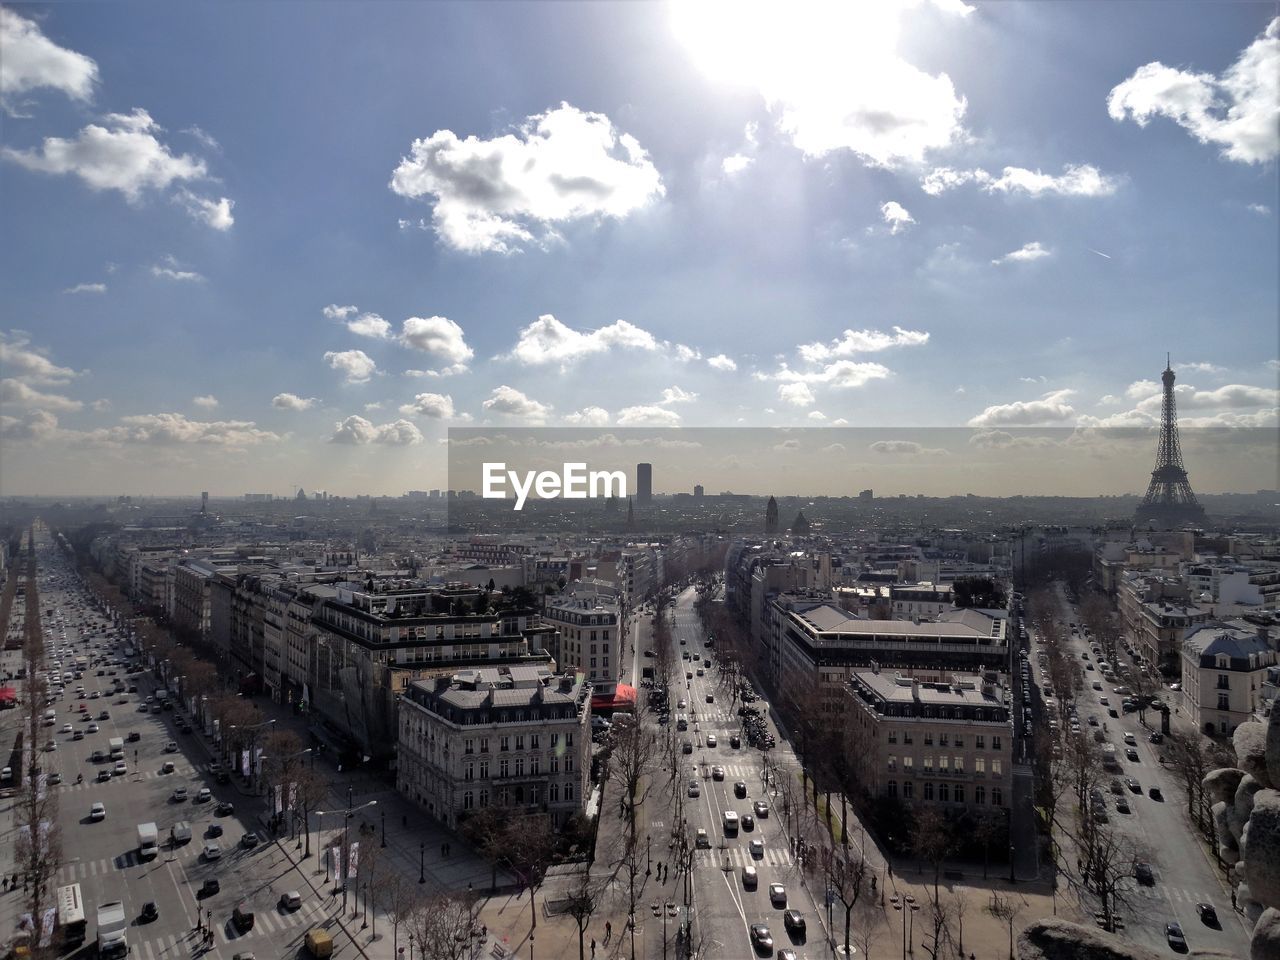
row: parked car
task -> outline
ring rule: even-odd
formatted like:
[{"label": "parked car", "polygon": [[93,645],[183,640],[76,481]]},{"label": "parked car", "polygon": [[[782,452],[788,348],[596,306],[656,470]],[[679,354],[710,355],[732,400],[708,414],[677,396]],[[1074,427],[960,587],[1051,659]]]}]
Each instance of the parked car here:
[{"label": "parked car", "polygon": [[799,910],[793,909],[789,909],[784,912],[784,925],[785,929],[792,933],[801,935],[806,932],[806,922],[804,916]]},{"label": "parked car", "polygon": [[1179,923],[1175,922],[1166,923],[1166,937],[1170,946],[1176,951],[1183,952],[1187,950],[1187,943],[1185,936]]}]

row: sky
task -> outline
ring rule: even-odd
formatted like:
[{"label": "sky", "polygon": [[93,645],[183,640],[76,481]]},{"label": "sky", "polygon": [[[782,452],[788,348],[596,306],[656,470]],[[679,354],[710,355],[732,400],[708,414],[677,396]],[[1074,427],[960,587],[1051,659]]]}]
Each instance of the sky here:
[{"label": "sky", "polygon": [[[1280,16],[1275,3],[920,2],[891,4],[653,3],[6,4],[0,15],[0,495],[332,492],[390,494],[445,485],[450,427],[957,427],[977,436],[1020,428],[1152,427],[1159,419],[1159,377],[1170,355],[1183,426],[1278,429],[1280,370],[1277,222],[1280,143]],[[1021,492],[1142,492],[1142,472],[1102,482],[1085,456]],[[945,471],[927,446],[903,441],[885,477]],[[1215,462],[1212,489],[1259,488],[1257,460],[1235,473]],[[854,486],[881,486],[875,461]]]}]

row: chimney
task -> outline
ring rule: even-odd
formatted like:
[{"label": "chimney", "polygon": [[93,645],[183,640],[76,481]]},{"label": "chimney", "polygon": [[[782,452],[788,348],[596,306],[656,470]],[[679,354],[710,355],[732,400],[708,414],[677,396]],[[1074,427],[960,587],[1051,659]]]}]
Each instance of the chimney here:
[{"label": "chimney", "polygon": [[919,692],[919,682],[917,678],[913,676],[911,679],[911,683],[913,700],[917,701],[920,699]]}]

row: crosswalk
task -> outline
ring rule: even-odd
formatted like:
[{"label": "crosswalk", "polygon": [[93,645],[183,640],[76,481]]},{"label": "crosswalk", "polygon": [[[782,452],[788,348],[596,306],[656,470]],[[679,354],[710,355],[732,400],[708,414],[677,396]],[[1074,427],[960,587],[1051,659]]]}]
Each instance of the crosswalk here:
[{"label": "crosswalk", "polygon": [[96,791],[124,781],[135,782],[139,779],[147,780],[154,779],[175,779],[179,781],[184,778],[193,778],[208,772],[208,764],[192,765],[188,763],[180,763],[175,760],[175,771],[163,774],[160,769],[130,770],[128,774],[120,776],[114,776],[109,780],[99,781],[95,776],[87,778],[81,783],[77,784],[74,780],[65,780],[59,785],[61,793]]},{"label": "crosswalk", "polygon": [[758,867],[769,866],[784,868],[790,866],[794,859],[787,848],[765,848],[762,859],[754,857],[745,846],[731,846],[726,849],[704,849],[697,852],[696,862],[700,865],[722,867],[727,857],[731,867],[736,869],[749,865]]},{"label": "crosswalk", "polygon": [[[337,912],[337,907],[316,902],[308,904],[293,912],[283,912],[275,907],[264,910],[255,910],[255,927],[244,933],[240,933],[227,924],[214,929],[217,946],[251,949],[255,941],[283,934],[295,933],[299,939],[314,926],[328,925]],[[171,960],[175,957],[195,953],[200,943],[199,935],[195,933],[163,935],[144,940],[134,941],[134,931],[146,928],[131,928],[129,937],[130,955],[135,960]]]},{"label": "crosswalk", "polygon": [[1204,894],[1191,891],[1181,887],[1160,884],[1151,887],[1145,886],[1138,886],[1130,893],[1153,903],[1164,903],[1170,901],[1177,903],[1194,904],[1204,902],[1213,902],[1213,897]]}]

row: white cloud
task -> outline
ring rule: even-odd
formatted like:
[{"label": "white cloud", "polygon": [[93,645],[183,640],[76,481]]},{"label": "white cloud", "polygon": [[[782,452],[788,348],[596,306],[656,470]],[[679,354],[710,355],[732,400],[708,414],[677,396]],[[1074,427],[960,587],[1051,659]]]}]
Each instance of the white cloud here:
[{"label": "white cloud", "polygon": [[1044,247],[1037,241],[1033,241],[1014,251],[1008,253],[990,262],[997,265],[1009,262],[1029,262],[1050,256],[1052,251]]},{"label": "white cloud", "polygon": [[181,282],[204,282],[206,278],[198,272],[188,270],[171,255],[166,255],[163,259],[163,265],[159,264],[153,265],[150,269],[153,276]]},{"label": "white cloud", "polygon": [[298,412],[310,409],[319,402],[317,398],[305,398],[289,392],[283,392],[274,396],[272,400],[272,406],[279,409]]},{"label": "white cloud", "polygon": [[889,455],[938,456],[945,455],[946,451],[942,449],[925,447],[918,442],[905,440],[885,440],[883,441],[876,441],[868,445],[868,449],[873,453]]},{"label": "white cloud", "polygon": [[808,419],[819,422],[827,420],[827,416],[820,411],[815,410],[809,412],[807,415]]},{"label": "white cloud", "polygon": [[1213,375],[1221,374],[1226,372],[1226,368],[1209,362],[1180,363],[1177,373],[1192,372],[1203,373]]},{"label": "white cloud", "polygon": [[1076,412],[1069,402],[1075,391],[1068,389],[1061,389],[1044,394],[1041,399],[1030,401],[1019,401],[1006,404],[989,406],[981,413],[971,418],[967,424],[972,427],[988,427],[998,425],[1035,425],[1047,423],[1058,423],[1072,419]]},{"label": "white cloud", "polygon": [[339,352],[330,351],[324,354],[323,359],[328,362],[331,368],[342,372],[347,383],[364,383],[377,373],[376,362],[361,350],[348,350]]},{"label": "white cloud", "polygon": [[1132,119],[1141,127],[1157,116],[1168,117],[1202,143],[1219,145],[1224,158],[1241,163],[1265,163],[1280,157],[1280,16],[1270,22],[1263,34],[1255,39],[1220,76],[1177,69],[1157,61],[1146,64],[1111,90],[1107,102],[1109,115],[1116,121]]},{"label": "white cloud", "polygon": [[54,414],[42,409],[33,409],[18,417],[7,415],[0,415],[0,439],[19,441],[25,440],[40,441],[49,439],[56,435],[58,428],[58,420]]},{"label": "white cloud", "polygon": [[175,194],[174,200],[182,205],[192,218],[220,231],[227,231],[234,225],[235,221],[231,211],[236,202],[226,197],[221,197],[215,200],[199,196],[183,188]]},{"label": "white cloud", "polygon": [[208,172],[204,161],[187,154],[175,155],[153,135],[160,128],[145,110],[137,107],[132,114],[108,114],[101,125],[95,123],[84,126],[75,140],[46,137],[40,150],[21,151],[5,148],[0,152],[1,156],[30,170],[52,174],[73,174],[79,177],[93,190],[118,190],[131,202],[137,201],[147,189],[163,190],[175,182],[205,178]]},{"label": "white cloud", "polygon": [[390,181],[390,190],[406,198],[434,197],[432,220],[438,238],[455,249],[470,253],[488,252],[511,253],[529,244],[556,238],[555,225],[582,219],[623,218],[660,198],[665,193],[659,173],[634,137],[617,131],[606,115],[582,111],[566,103],[527,119],[514,132],[486,140],[471,136],[461,140],[450,130],[437,130],[431,137],[413,141],[410,156],[402,158]]},{"label": "white cloud", "polygon": [[1265,204],[1257,203],[1251,203],[1246,207],[1249,211],[1264,217],[1270,216],[1271,212],[1271,208]]},{"label": "white cloud", "polygon": [[576,426],[597,427],[608,425],[610,418],[606,410],[597,406],[589,406],[578,411],[565,415],[563,419],[565,423]]},{"label": "white cloud", "polygon": [[809,386],[802,382],[780,384],[778,388],[778,396],[784,402],[797,407],[811,406],[815,401],[815,397]]},{"label": "white cloud", "polygon": [[364,417],[353,415],[335,425],[334,432],[329,439],[329,443],[356,445],[376,443],[398,446],[410,445],[422,442],[423,436],[420,430],[412,423],[403,419],[382,425],[376,425]]},{"label": "white cloud", "polygon": [[883,220],[890,228],[891,235],[896,235],[906,230],[908,226],[917,223],[911,215],[902,205],[895,201],[887,201],[881,205],[880,210]]},{"label": "white cloud", "polygon": [[972,446],[983,449],[1028,448],[1036,449],[1055,446],[1055,441],[1049,437],[1015,436],[1004,431],[996,430],[983,430],[973,434],[967,442]]},{"label": "white cloud", "polygon": [[1265,364],[1269,369],[1274,370],[1280,371],[1280,359],[1268,359]]},{"label": "white cloud", "polygon": [[838,360],[813,370],[805,371],[794,370],[783,364],[774,374],[755,373],[756,379],[780,381],[786,383],[827,384],[838,388],[849,388],[860,387],[873,380],[889,378],[893,372],[879,363],[867,362],[855,362],[848,360]]},{"label": "white cloud", "polygon": [[574,330],[547,313],[520,331],[518,340],[510,355],[525,365],[537,365],[556,363],[566,366],[585,357],[606,352],[615,347],[653,351],[658,349],[659,344],[652,334],[626,321],[620,319],[609,325],[586,332]]},{"label": "white cloud", "polygon": [[493,413],[535,421],[545,420],[552,410],[551,406],[533,400],[520,391],[507,385],[501,385],[493,390],[491,397],[481,404],[484,409]]},{"label": "white cloud", "polygon": [[737,365],[734,360],[723,354],[721,354],[708,358],[707,363],[714,369],[726,372],[737,371]]},{"label": "white cloud", "polygon": [[93,401],[91,404],[92,410],[99,412],[103,412],[111,409],[112,405],[111,401],[105,398],[101,398]]},{"label": "white cloud", "polygon": [[689,362],[701,359],[701,352],[684,344],[676,344],[674,347],[676,359],[681,362]]},{"label": "white cloud", "polygon": [[400,413],[407,416],[415,415],[435,419],[452,419],[455,415],[455,411],[453,401],[450,395],[433,393],[421,393],[416,395],[412,403],[402,405],[399,409]]},{"label": "white cloud", "polygon": [[639,405],[622,408],[617,415],[617,425],[622,426],[678,426],[681,418],[675,411],[660,406],[648,405]]},{"label": "white cloud", "polygon": [[1119,179],[1103,173],[1095,166],[1088,164],[1066,164],[1062,174],[1057,176],[1014,166],[1005,166],[1000,177],[994,177],[984,169],[959,170],[947,167],[934,168],[921,179],[921,189],[932,197],[970,183],[976,184],[989,193],[1022,193],[1035,197],[1050,194],[1069,197],[1088,197],[1109,196],[1118,189]]},{"label": "white cloud", "polygon": [[17,115],[20,106],[15,99],[32,91],[44,88],[58,90],[74,100],[86,102],[92,98],[95,84],[99,79],[97,63],[89,57],[59,46],[45,36],[36,22],[26,18],[6,7],[0,7],[0,88],[0,104],[7,113]]},{"label": "white cloud", "polygon": [[722,170],[726,175],[731,176],[738,174],[745,170],[755,162],[754,158],[738,153],[724,158],[721,164]]},{"label": "white cloud", "polygon": [[870,329],[858,330],[846,329],[841,337],[826,344],[817,342],[799,345],[798,351],[803,360],[814,363],[836,358],[853,356],[862,353],[877,352],[898,346],[921,346],[927,344],[930,336],[929,332],[909,330],[894,326],[891,333]]},{"label": "white cloud", "polygon": [[375,313],[369,312],[361,313],[356,306],[340,306],[336,304],[331,304],[323,308],[322,313],[326,318],[343,323],[348,331],[357,335],[377,339],[387,339],[391,332],[391,324]]},{"label": "white cloud", "polygon": [[[1259,406],[1271,406],[1280,403],[1280,389],[1241,384],[1228,384],[1212,390],[1200,390],[1189,384],[1180,384],[1175,387],[1175,401],[1180,414],[1188,410],[1227,408],[1249,408]],[[1159,416],[1163,401],[1163,396],[1162,391],[1145,397],[1136,404],[1137,410]]]},{"label": "white cloud", "polygon": [[849,422],[844,418],[837,418],[831,422],[832,426],[838,426],[836,427],[846,426]]},{"label": "white cloud", "polygon": [[[967,105],[946,74],[930,75],[904,60],[897,51],[902,5],[867,3],[832,4],[710,1],[671,4],[674,29],[699,65],[716,80],[755,88],[762,95],[782,132],[807,156],[820,157],[837,150],[851,150],[869,165],[884,166],[921,162],[927,151],[946,147],[964,136],[962,121]],[[960,13],[961,4],[949,4],[945,12]]]},{"label": "white cloud", "polygon": [[18,379],[6,378],[0,381],[0,404],[36,409],[42,409],[55,412],[71,412],[81,410],[84,403],[61,395],[39,391]]},{"label": "white cloud", "polygon": [[194,421],[179,413],[166,413],[122,417],[117,426],[94,431],[88,435],[89,439],[105,443],[162,445],[195,444],[234,448],[259,445],[263,443],[280,441],[281,437],[273,432],[259,429],[253,421]]},{"label": "white cloud", "polygon": [[466,343],[463,328],[455,322],[443,316],[411,317],[403,321],[400,339],[403,345],[421,351],[446,362],[449,366],[448,371],[441,371],[442,375],[465,371],[467,362],[474,356],[474,351]]},{"label": "white cloud", "polygon": [[216,396],[210,395],[193,396],[193,404],[204,409],[212,409],[218,406],[219,402]]},{"label": "white cloud", "polygon": [[12,332],[7,335],[0,332],[0,367],[14,377],[27,383],[46,385],[58,385],[66,383],[78,375],[73,369],[56,365],[41,353],[29,347],[29,341],[23,333]]},{"label": "white cloud", "polygon": [[100,294],[107,292],[107,286],[105,283],[96,282],[92,283],[79,283],[71,287],[65,288],[62,292],[68,294],[93,293]]},{"label": "white cloud", "polygon": [[1132,382],[1125,390],[1125,395],[1128,399],[1137,400],[1154,395],[1160,395],[1163,389],[1161,383],[1151,380],[1143,380]]},{"label": "white cloud", "polygon": [[657,402],[661,405],[665,406],[673,404],[691,402],[697,399],[698,395],[697,393],[686,391],[678,386],[674,386],[663,389],[661,399]]}]

